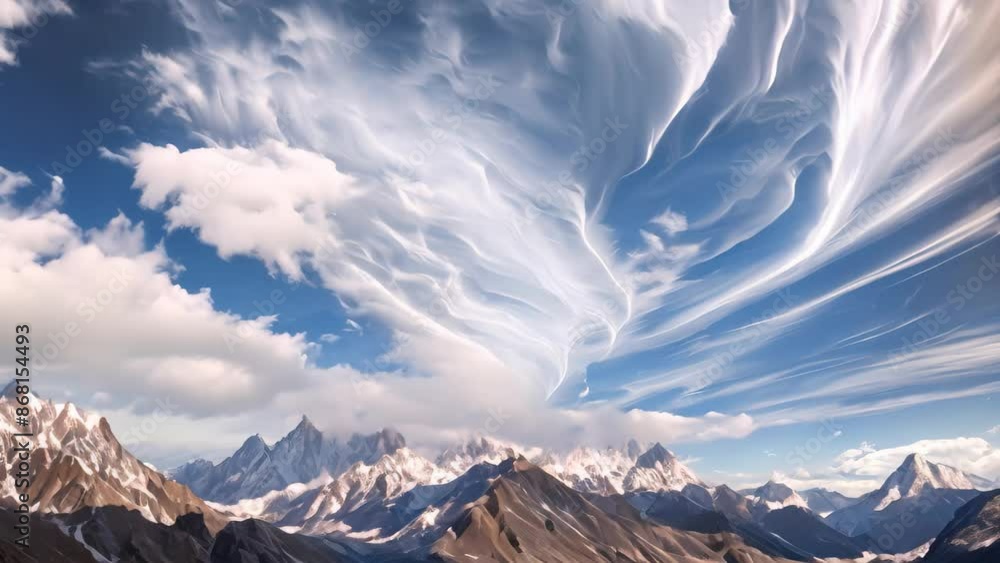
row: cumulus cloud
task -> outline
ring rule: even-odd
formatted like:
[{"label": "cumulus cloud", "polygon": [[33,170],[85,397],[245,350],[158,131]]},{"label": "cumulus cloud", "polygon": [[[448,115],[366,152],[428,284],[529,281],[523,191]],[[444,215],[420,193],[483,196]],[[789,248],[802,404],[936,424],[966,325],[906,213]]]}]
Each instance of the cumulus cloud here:
[{"label": "cumulus cloud", "polygon": [[[393,362],[414,366],[413,372],[362,372],[348,366],[318,367],[310,359],[314,346],[304,335],[272,331],[274,316],[244,318],[216,309],[208,289],[191,293],[173,280],[181,265],[172,262],[161,245],[148,246],[143,227],[120,212],[101,227],[83,231],[64,213],[32,203],[23,208],[0,202],[0,303],[14,318],[30,320],[33,339],[33,368],[40,375],[38,393],[73,400],[107,415],[129,445],[144,456],[175,461],[193,454],[219,450],[220,443],[206,443],[202,427],[212,423],[215,439],[238,443],[248,429],[266,422],[269,427],[284,428],[287,418],[305,412],[335,433],[366,432],[383,425],[403,429],[416,443],[444,445],[472,430],[556,443],[570,435],[582,442],[617,439],[626,434],[649,440],[702,440],[745,435],[753,429],[751,418],[710,413],[700,418],[637,411],[553,409],[545,403],[545,393],[531,381],[514,377],[510,369],[482,348],[430,324],[414,324],[399,332],[399,340],[389,353]],[[546,420],[547,432],[537,433],[537,420]],[[349,319],[346,330],[360,330],[361,324]],[[326,334],[319,341],[334,342],[337,335]],[[155,432],[145,431],[154,416]]]},{"label": "cumulus cloud", "polygon": [[[4,203],[0,207],[0,283],[5,287],[0,303],[15,318],[30,322],[34,339],[33,367],[48,385],[89,396],[98,391],[108,394],[104,399],[150,401],[156,397],[168,396],[196,416],[261,405],[282,385],[281,380],[295,381],[302,377],[308,346],[303,335],[275,334],[268,329],[271,319],[245,319],[215,310],[209,290],[190,294],[171,279],[175,267],[161,247],[146,248],[141,228],[120,213],[103,228],[82,232],[68,216],[53,209],[43,210],[35,205],[20,210]],[[238,354],[228,351],[227,339],[240,349]]]},{"label": "cumulus cloud", "polygon": [[869,444],[843,452],[835,459],[834,468],[845,475],[885,478],[900,465],[910,453],[919,453],[930,461],[951,466],[970,474],[992,480],[1000,479],[1000,452],[984,439],[976,437],[959,437],[951,439],[922,440],[904,446],[877,449]]}]

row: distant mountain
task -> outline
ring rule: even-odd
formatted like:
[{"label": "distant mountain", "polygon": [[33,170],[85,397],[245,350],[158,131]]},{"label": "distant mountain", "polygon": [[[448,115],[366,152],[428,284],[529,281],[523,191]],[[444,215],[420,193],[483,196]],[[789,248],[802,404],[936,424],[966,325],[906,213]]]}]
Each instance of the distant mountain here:
[{"label": "distant mountain", "polygon": [[863,496],[856,503],[833,512],[826,517],[826,522],[843,533],[853,536],[865,534],[870,537],[869,551],[888,553],[905,553],[934,538],[949,523],[958,508],[978,494],[974,487],[973,478],[954,468],[928,461],[918,454],[910,454],[886,480],[879,489]]},{"label": "distant mountain", "polygon": [[736,535],[725,533],[709,535],[695,534],[657,525],[645,519],[621,497],[605,497],[605,507],[599,507],[579,492],[523,459],[513,463],[512,470],[496,479],[483,497],[476,501],[432,548],[433,556],[444,561],[470,561],[477,560],[569,562],[592,561],[642,561],[715,560],[769,562],[774,559],[748,546]]},{"label": "distant mountain", "polygon": [[806,502],[810,510],[824,517],[835,511],[846,507],[856,503],[859,499],[846,496],[840,493],[822,488],[813,488],[798,492],[799,494]]},{"label": "distant mountain", "polygon": [[747,496],[752,503],[762,505],[769,510],[777,510],[788,506],[808,507],[806,500],[801,497],[796,491],[784,484],[770,480],[760,487],[749,492]]},{"label": "distant mountain", "polygon": [[[772,510],[765,504],[753,501],[747,496],[724,485],[720,485],[711,489],[695,485],[688,485],[680,494],[694,503],[725,518],[730,529],[741,536],[747,544],[771,555],[800,560],[808,560],[828,551],[821,543],[819,547],[815,543],[795,541],[808,536],[808,533],[790,533],[792,540],[766,528],[763,519]],[[665,523],[669,523],[669,519],[657,515],[654,511],[647,509],[649,517],[656,518]],[[792,496],[772,491],[777,496],[788,499]],[[674,526],[690,526],[684,522],[675,520]],[[788,508],[809,512],[801,507],[792,506]],[[826,527],[817,517],[811,518]],[[768,494],[767,488],[760,494]],[[803,525],[809,529],[807,520]],[[688,527],[682,529],[694,529]]]},{"label": "distant mountain", "polygon": [[444,470],[460,476],[473,466],[483,463],[499,464],[503,460],[521,455],[531,458],[542,453],[536,448],[526,448],[510,443],[501,441],[490,437],[480,436],[447,449],[436,458],[435,463]]},{"label": "distant mountain", "polygon": [[260,497],[271,491],[281,490],[293,484],[309,482],[325,474],[338,475],[357,462],[373,463],[384,455],[393,453],[407,444],[401,434],[390,429],[384,429],[371,435],[355,435],[345,442],[327,438],[304,415],[299,424],[287,435],[272,446],[267,445],[259,435],[251,436],[233,455],[216,465],[204,460],[195,460],[170,471],[172,477],[185,484],[203,498],[224,504],[233,504],[243,499]]},{"label": "distant mountain", "polygon": [[953,519],[941,532],[932,544],[924,558],[924,563],[983,563],[1000,561],[1000,489],[980,494],[957,510]]},{"label": "distant mountain", "polygon": [[625,492],[624,482],[628,473],[635,465],[637,459],[642,452],[636,441],[631,441],[622,449],[610,448],[601,449],[578,447],[563,455],[547,453],[529,459],[550,474],[577,490],[587,492],[601,494],[612,494]]},{"label": "distant mountain", "polygon": [[[231,522],[212,539],[199,514],[180,517],[172,527],[148,521],[139,512],[113,507],[87,509],[66,515],[36,515],[32,524],[38,558],[28,557],[6,538],[0,540],[0,561],[80,563],[175,563],[383,563],[461,561],[540,561],[559,563],[587,561],[644,561],[648,562],[713,561],[768,563],[783,561],[747,545],[739,535],[726,531],[705,534],[682,531],[644,518],[618,495],[606,497],[577,492],[523,459],[507,459],[499,466],[477,465],[451,484],[434,486],[439,494],[402,495],[403,503],[414,508],[428,500],[437,508],[435,518],[425,513],[411,522],[424,526],[422,535],[403,528],[392,537],[373,542],[333,535],[318,537],[286,532],[275,525],[254,519]],[[11,524],[14,513],[0,509],[0,524]]]},{"label": "distant mountain", "polygon": [[[35,400],[33,410],[38,438],[34,533],[45,544],[36,560],[23,558],[9,540],[0,541],[0,561],[60,561],[76,563],[193,561],[197,563],[459,561],[491,560],[580,561],[600,560],[665,561],[700,560],[765,562],[822,558],[857,559],[866,551],[902,554],[932,544],[924,563],[970,563],[995,557],[1000,499],[997,492],[982,495],[969,488],[979,481],[955,469],[910,455],[880,488],[849,504],[851,499],[823,490],[799,492],[773,480],[743,494],[723,485],[708,487],[671,452],[658,443],[643,451],[635,442],[622,449],[575,449],[562,456],[531,451],[551,472],[527,460],[521,447],[482,437],[445,451],[433,462],[406,447],[403,436],[388,430],[343,441],[329,440],[305,418],[273,447],[255,435],[220,465],[195,460],[172,473],[226,497],[264,489],[264,494],[225,505],[207,504],[182,485],[170,481],[129,454],[118,443],[105,420],[74,408]],[[824,521],[809,508],[810,501],[819,507],[843,504]],[[1,466],[6,506],[11,506],[12,482]],[[0,423],[0,438],[11,439],[10,412]],[[0,508],[0,523],[11,521],[12,512]],[[9,399],[0,396],[0,409],[10,409]]]},{"label": "distant mountain", "polygon": [[[227,519],[196,496],[188,487],[168,479],[136,458],[119,443],[106,419],[80,410],[71,403],[59,404],[42,400],[32,395],[29,402],[33,449],[30,459],[32,478],[29,493],[34,502],[33,511],[71,513],[87,507],[118,506],[138,510],[146,519],[171,525],[179,516],[192,512],[203,513],[209,528],[216,531],[224,526]],[[9,386],[0,395],[0,440],[4,444],[13,444],[12,434],[25,431],[11,425],[18,405]],[[0,467],[0,506],[16,506],[14,478],[9,471],[16,453],[10,448],[4,448],[5,461]]]},{"label": "distant mountain", "polygon": [[336,479],[315,492],[310,491],[291,503],[295,507],[308,505],[308,510],[304,513],[299,510],[287,513],[278,521],[283,525],[300,527],[301,531],[312,534],[335,532],[352,532],[355,537],[375,538],[380,536],[380,522],[369,516],[387,504],[394,504],[400,496],[418,486],[442,484],[454,480],[455,476],[442,471],[435,465],[407,448],[401,448],[390,454],[384,455],[373,464],[356,463]]},{"label": "distant mountain", "polygon": [[864,542],[856,540],[832,528],[810,510],[796,505],[790,505],[767,512],[761,519],[760,524],[764,529],[816,557],[856,558],[862,555],[866,546]]},{"label": "distant mountain", "polygon": [[671,452],[657,442],[647,451],[637,458],[634,466],[628,471],[623,482],[623,490],[628,491],[646,491],[669,490],[679,491],[690,485],[704,485],[700,479]]},{"label": "distant mountain", "polygon": [[[703,498],[704,494],[708,494],[711,500],[710,506],[733,520],[744,520],[748,521],[752,520],[751,506],[749,500],[743,495],[725,485],[720,485],[709,491],[706,488],[703,492],[694,487],[687,489],[685,494],[697,502],[699,497]],[[693,496],[694,492],[700,493]]]},{"label": "distant mountain", "polygon": [[[470,502],[483,493],[497,473],[484,469],[501,465],[523,448],[486,438],[481,438],[447,450],[432,463],[404,447],[371,463],[358,462],[335,478],[322,476],[305,484],[293,484],[257,497],[222,506],[225,510],[242,517],[259,518],[283,527],[311,534],[333,533],[351,539],[383,539],[399,535],[426,535],[426,529],[435,527],[444,508],[435,499],[454,494],[446,484],[455,481],[455,487],[474,495],[463,502]],[[647,452],[636,455],[637,445],[622,450],[577,448],[562,457],[534,452],[547,464],[543,469],[575,489],[594,494],[615,494],[624,488],[636,491],[660,491],[700,483],[696,476],[662,446],[655,444]],[[240,452],[219,466],[246,465]],[[473,478],[458,471],[469,468]],[[255,452],[264,451],[257,445]]]},{"label": "distant mountain", "polygon": [[706,507],[697,503],[678,491],[659,491],[655,492],[641,492],[629,493],[625,495],[626,500],[646,518],[658,523],[682,530],[707,533],[733,532],[734,528],[726,517],[721,513]]}]

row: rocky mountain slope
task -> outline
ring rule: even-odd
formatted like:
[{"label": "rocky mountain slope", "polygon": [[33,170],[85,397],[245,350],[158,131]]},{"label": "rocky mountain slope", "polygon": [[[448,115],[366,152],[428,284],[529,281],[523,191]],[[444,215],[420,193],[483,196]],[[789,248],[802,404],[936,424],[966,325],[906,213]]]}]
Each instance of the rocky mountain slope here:
[{"label": "rocky mountain slope", "polygon": [[971,563],[1000,561],[1000,488],[979,495],[956,511],[954,519],[944,528],[930,547],[924,559],[925,563]]},{"label": "rocky mountain slope", "polygon": [[591,561],[681,561],[714,560],[766,562],[776,560],[748,546],[737,536],[729,533],[701,534],[681,531],[651,523],[620,497],[608,497],[607,505],[603,508],[589,501],[585,496],[522,458],[513,463],[512,470],[496,479],[484,496],[475,502],[432,548],[434,556],[446,561],[466,561],[475,560],[568,562]]},{"label": "rocky mountain slope", "polygon": [[809,509],[823,517],[825,517],[831,513],[842,508],[849,506],[857,502],[857,498],[849,497],[840,493],[822,488],[814,488],[801,491],[798,493],[806,502]]},{"label": "rocky mountain slope", "polygon": [[815,557],[824,558],[834,557],[839,558],[856,558],[862,556],[866,546],[866,542],[852,538],[827,525],[821,518],[802,506],[790,505],[767,513],[761,518],[760,525],[765,530]]},{"label": "rocky mountain slope", "polygon": [[[35,504],[33,510],[39,512],[71,513],[86,507],[117,506],[138,510],[146,519],[171,525],[179,516],[193,512],[204,514],[208,528],[217,531],[228,521],[185,486],[168,479],[136,458],[119,443],[106,419],[79,410],[72,403],[58,404],[31,396],[30,430],[35,434],[30,460],[32,477],[29,493]],[[24,430],[11,425],[17,404],[9,387],[0,396],[0,441],[5,444],[13,444],[11,435]],[[0,505],[15,506],[14,477],[9,472],[15,451],[4,448],[5,461],[0,468]]]},{"label": "rocky mountain slope", "polygon": [[826,517],[826,522],[843,533],[852,536],[868,535],[870,539],[869,549],[874,552],[901,553],[909,551],[934,538],[950,521],[958,508],[979,494],[974,488],[973,479],[956,469],[928,461],[918,454],[910,454],[885,481],[880,488],[861,497],[857,503],[838,510]]}]

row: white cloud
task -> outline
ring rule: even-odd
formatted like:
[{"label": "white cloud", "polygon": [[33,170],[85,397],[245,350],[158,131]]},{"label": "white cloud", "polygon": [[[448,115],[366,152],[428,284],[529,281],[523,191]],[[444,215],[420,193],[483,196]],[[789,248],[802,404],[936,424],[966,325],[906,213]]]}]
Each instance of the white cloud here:
[{"label": "white cloud", "polygon": [[17,64],[17,50],[19,45],[38,33],[47,23],[50,17],[60,15],[72,15],[72,8],[63,0],[0,0],[0,66]]},{"label": "white cloud", "polygon": [[[269,319],[246,320],[214,309],[209,291],[189,294],[170,278],[174,267],[161,247],[145,250],[140,226],[135,226],[123,215],[118,215],[104,228],[82,233],[66,215],[53,210],[41,212],[34,206],[20,210],[2,204],[0,208],[0,283],[5,289],[0,296],[0,305],[14,318],[31,324],[33,337],[33,368],[44,375],[41,385],[89,396],[99,391],[116,400],[148,400],[168,395],[190,413],[199,415],[266,404],[286,380],[293,383],[302,380],[308,346],[302,335],[274,334],[268,328]],[[227,339],[240,348],[237,355],[228,350]],[[3,355],[12,362],[9,350]]]},{"label": "white cloud", "polygon": [[822,488],[839,492],[848,496],[857,497],[876,489],[881,486],[882,481],[877,479],[853,478],[846,478],[835,473],[813,474],[804,469],[800,468],[790,474],[775,470],[768,478],[787,485],[798,491],[814,488]]},{"label": "white cloud", "polygon": [[[651,70],[663,62],[635,46],[636,64],[651,69],[641,88],[624,92],[631,102],[609,105],[601,92],[584,92],[598,107],[590,114],[541,106],[539,100],[563,95],[548,63],[525,58],[516,73],[502,65],[472,62],[460,53],[467,36],[451,10],[435,5],[408,7],[437,31],[415,36],[417,62],[384,70],[366,60],[376,49],[345,59],[341,47],[357,33],[330,9],[306,2],[275,11],[282,23],[277,33],[237,44],[226,30],[231,14],[201,3],[182,1],[185,23],[204,40],[193,52],[145,53],[140,62],[163,92],[158,107],[182,117],[210,148],[186,151],[145,145],[130,153],[144,205],[163,209],[172,227],[189,227],[223,255],[250,254],[295,278],[306,268],[318,271],[325,285],[357,308],[354,313],[375,315],[395,329],[425,323],[464,337],[510,364],[517,376],[532,379],[546,393],[580,397],[586,365],[607,356],[633,312],[629,266],[616,267],[614,244],[586,212],[585,203],[640,163],[652,140],[697,89],[722,38],[666,76]],[[683,20],[695,25],[725,12],[720,1],[664,16],[638,18],[635,10],[605,5],[573,14],[586,19],[612,17],[643,27],[655,21],[659,33]],[[608,135],[609,122],[619,124],[615,147],[576,170],[574,154],[581,146]],[[230,185],[201,206],[194,201],[229,160],[245,164],[245,173],[233,175]],[[602,36],[589,45],[587,68],[599,73],[616,73],[618,57],[606,57]],[[677,262],[697,252],[697,244],[669,247],[663,257]],[[502,114],[539,129],[530,135],[519,133]],[[649,40],[665,49],[674,41],[667,33]],[[564,169],[573,181],[555,182]],[[643,285],[656,277],[643,268]],[[398,111],[398,99],[408,99],[406,111]]]},{"label": "white cloud", "polygon": [[[503,427],[512,434],[542,418],[547,430],[607,437],[616,432],[695,439],[743,435],[756,425],[749,415],[708,413],[694,418],[627,409],[641,401],[683,387],[733,341],[757,349],[838,297],[897,272],[948,256],[992,233],[991,206],[926,226],[926,238],[763,324],[776,329],[762,337],[748,325],[717,337],[703,331],[774,290],[796,282],[952,195],[958,180],[995,152],[994,96],[987,81],[976,81],[958,105],[947,86],[982,70],[975,55],[939,62],[938,53],[980,53],[990,18],[955,18],[940,8],[920,12],[932,33],[921,48],[868,28],[881,7],[838,8],[845,46],[874,40],[885,50],[847,49],[851,71],[832,67],[831,82],[845,85],[809,129],[829,133],[815,207],[789,214],[804,160],[772,158],[738,196],[687,216],[660,205],[650,228],[619,233],[601,221],[615,205],[618,182],[650,162],[666,129],[700,128],[685,107],[708,93],[702,87],[734,21],[724,1],[686,3],[685,7],[604,1],[569,18],[523,27],[521,3],[483,12],[507,31],[491,48],[511,58],[469,57],[474,37],[462,25],[461,8],[432,3],[408,7],[422,24],[400,44],[345,59],[342,47],[357,33],[333,7],[304,1],[278,10],[276,34],[230,28],[256,7],[178,0],[180,18],[197,39],[171,53],[144,52],[135,64],[161,91],[156,108],[180,116],[203,147],[184,150],[144,143],[123,154],[101,152],[109,160],[134,166],[142,205],[165,212],[169,229],[188,228],[223,256],[251,255],[292,280],[315,274],[355,318],[377,317],[396,339],[386,355],[407,366],[407,373],[360,374],[345,367],[318,369],[308,363],[309,344],[302,335],[273,334],[273,318],[246,320],[215,310],[208,289],[193,294],[171,283],[172,263],[161,248],[146,249],[140,228],[121,216],[99,231],[81,233],[69,218],[54,211],[7,215],[0,263],[20,291],[50,303],[41,323],[65,321],[66,308],[102,289],[98,277],[128,264],[141,277],[108,306],[107,322],[93,326],[95,352],[66,351],[64,369],[103,375],[122,388],[179,393],[186,411],[204,414],[211,399],[183,392],[198,380],[242,383],[225,409],[252,408],[276,394],[276,380],[304,384],[286,392],[307,404],[351,394],[312,392],[330,386],[360,395],[351,409],[333,409],[342,429],[402,421],[417,433],[483,423],[491,406],[518,413]],[[804,401],[879,393],[900,384],[901,374],[924,385],[956,382],[946,369],[952,359],[979,370],[996,339],[970,330],[967,341],[911,355],[895,378],[886,366],[869,363],[846,374],[830,367],[824,384],[786,388],[754,404],[775,424],[826,414]],[[724,117],[771,92],[787,97],[780,32],[758,50],[765,63],[740,73],[724,114],[703,116],[714,127]],[[682,342],[690,343],[664,373],[601,385],[584,381],[588,365]],[[970,136],[944,148],[939,158],[914,174],[873,219],[864,212],[897,167],[935,141],[930,124],[968,126]],[[779,252],[738,256],[738,265],[690,275],[690,268],[734,250],[779,220],[807,216]],[[835,407],[846,416],[982,390],[966,387]],[[581,149],[604,139],[609,118],[627,124],[610,149],[580,164]],[[693,30],[720,29],[686,57],[668,58]],[[942,78],[930,86],[919,80],[933,66]],[[684,160],[688,148],[680,138],[670,152]],[[885,106],[912,117],[902,128]],[[152,330],[173,330],[171,339],[156,341]],[[778,153],[806,144],[794,135]],[[790,13],[778,15],[780,29],[791,29]],[[887,73],[908,80],[902,85],[882,80]],[[278,393],[285,410],[299,408]]]},{"label": "white cloud", "polygon": [[131,160],[127,156],[116,153],[101,145],[98,149],[98,155],[103,159],[120,164],[128,166],[131,165]]},{"label": "white cloud", "polygon": [[1000,434],[1000,425],[995,425],[997,426],[994,426],[988,430],[987,431],[988,434]]},{"label": "white cloud", "polygon": [[0,197],[7,197],[14,193],[18,189],[30,185],[32,180],[22,173],[8,170],[0,165]]},{"label": "white cloud", "polygon": [[[610,408],[583,410],[553,408],[545,403],[544,390],[521,378],[480,347],[430,326],[409,325],[389,354],[392,360],[414,367],[413,371],[364,373],[345,366],[318,368],[308,360],[314,346],[301,334],[277,333],[270,329],[275,317],[243,318],[215,309],[209,289],[190,293],[171,278],[180,266],[169,259],[162,246],[146,247],[142,227],[119,213],[102,228],[83,231],[63,213],[33,205],[20,209],[2,203],[0,213],[0,306],[14,318],[31,323],[34,371],[40,375],[36,389],[42,396],[60,396],[100,410],[142,455],[171,460],[221,447],[205,441],[204,425],[212,425],[214,439],[238,442],[250,427],[282,427],[287,417],[305,412],[338,434],[392,425],[402,429],[416,443],[444,445],[471,429],[554,443],[572,435],[582,443],[607,443],[629,434],[644,440],[683,441],[747,435],[754,428],[751,418],[710,413],[700,418]],[[136,430],[149,426],[150,412],[157,412],[154,433]],[[160,402],[169,405],[168,413],[158,412]],[[12,364],[11,350],[0,355]]]},{"label": "white cloud", "polygon": [[340,339],[340,335],[329,333],[325,333],[320,336],[320,341],[326,343],[331,344],[336,342]]},{"label": "white cloud", "polygon": [[668,208],[668,209],[650,221],[662,228],[667,234],[672,235],[685,231],[688,227],[687,220],[685,216]]},{"label": "white cloud", "polygon": [[[792,329],[837,298],[894,273],[945,257],[989,235],[991,208],[942,220],[920,240],[761,324],[775,329],[760,337],[755,323],[718,336],[702,332],[727,315],[805,277],[953,194],[957,179],[989,157],[994,147],[990,88],[978,81],[966,104],[934,104],[951,96],[944,86],[898,88],[876,78],[890,71],[901,38],[884,36],[885,51],[850,50],[860,74],[833,67],[831,81],[850,85],[829,94],[809,123],[832,136],[820,185],[826,195],[777,253],[737,258],[738,266],[687,277],[689,268],[728,253],[781,219],[797,197],[800,158],[770,158],[749,185],[714,209],[685,215],[660,205],[650,228],[619,233],[601,222],[615,200],[615,185],[648,162],[663,134],[703,85],[726,34],[711,37],[690,56],[664,64],[662,53],[676,49],[690,29],[727,28],[734,22],[724,2],[704,2],[696,8],[646,10],[630,3],[607,3],[571,14],[578,25],[542,24],[543,41],[523,41],[516,31],[508,38],[519,56],[510,64],[465,56],[471,39],[451,8],[414,6],[423,25],[401,48],[412,55],[403,65],[376,48],[346,59],[342,48],[355,34],[335,8],[304,2],[279,9],[276,33],[231,34],[240,10],[180,0],[184,24],[200,39],[187,50],[144,54],[137,63],[161,90],[157,109],[182,117],[205,148],[190,149],[144,144],[128,152],[143,205],[164,211],[171,228],[189,228],[224,256],[249,255],[296,280],[313,271],[355,317],[374,316],[403,341],[421,332],[432,348],[452,345],[503,367],[503,381],[532,404],[538,395],[563,406],[610,399],[622,410],[677,388],[692,390],[691,378],[735,341],[751,351]],[[828,415],[805,401],[856,396],[900,383],[869,358],[846,378],[831,367],[822,383],[801,389],[789,385],[751,405],[764,411],[770,425]],[[872,127],[891,118],[869,106],[870,99],[893,99],[896,107],[944,126],[981,124],[908,179],[873,222],[857,224],[890,175],[933,142],[939,129]],[[601,386],[585,382],[586,368],[596,362],[680,343],[695,351],[668,372]],[[903,77],[923,77],[937,52],[976,53],[987,24],[950,17],[942,8],[921,14],[930,28],[952,30],[926,39],[932,48],[913,53]],[[728,108],[763,97],[779,80],[783,36],[775,36],[761,55],[771,63],[749,69]],[[860,404],[833,405],[846,417],[974,392],[966,387]],[[845,42],[868,41],[880,7],[841,12]],[[628,124],[611,149],[575,168],[581,147],[600,138],[611,117]],[[915,384],[956,383],[930,355],[907,358]],[[946,350],[981,370],[985,353],[972,358],[968,349],[992,343],[985,334],[963,334],[971,339]],[[947,63],[948,76],[960,77],[975,65],[971,55]],[[433,359],[417,354],[409,370],[436,375]],[[499,20],[525,16],[514,7],[489,13]],[[792,152],[802,138],[793,134],[776,153]],[[622,59],[630,60],[636,76],[619,74]],[[572,38],[580,52],[564,53],[561,47],[577,29]],[[639,243],[620,250],[618,240],[632,234]],[[565,110],[544,100],[573,98]],[[718,383],[743,372],[727,368]],[[871,133],[892,129],[891,139]]]},{"label": "white cloud", "polygon": [[959,437],[951,439],[941,439],[923,440],[902,446],[878,449],[866,443],[859,448],[847,450],[838,455],[834,463],[834,468],[845,475],[877,477],[883,479],[896,469],[910,453],[919,453],[930,461],[955,467],[965,472],[992,480],[1000,479],[1000,452],[984,439],[976,437]]}]

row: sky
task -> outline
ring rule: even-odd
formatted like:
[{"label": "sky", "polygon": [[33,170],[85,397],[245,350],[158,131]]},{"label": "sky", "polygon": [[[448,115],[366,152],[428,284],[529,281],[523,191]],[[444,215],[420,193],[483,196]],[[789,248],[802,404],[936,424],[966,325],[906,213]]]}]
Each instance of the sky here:
[{"label": "sky", "polygon": [[107,2],[0,0],[0,306],[9,322],[32,324],[36,392],[103,413],[128,446],[156,466],[171,467],[198,455],[219,460],[254,432],[275,441],[303,415],[337,436],[393,426],[426,452],[476,434],[552,448],[658,440],[682,455],[705,480],[752,485],[773,475],[798,486],[823,485],[854,493],[876,484],[910,450],[993,479],[1000,478],[1000,431],[994,397],[1000,389],[1000,105],[997,94],[1000,6],[987,0],[782,1],[564,0],[382,1],[139,0]]}]

